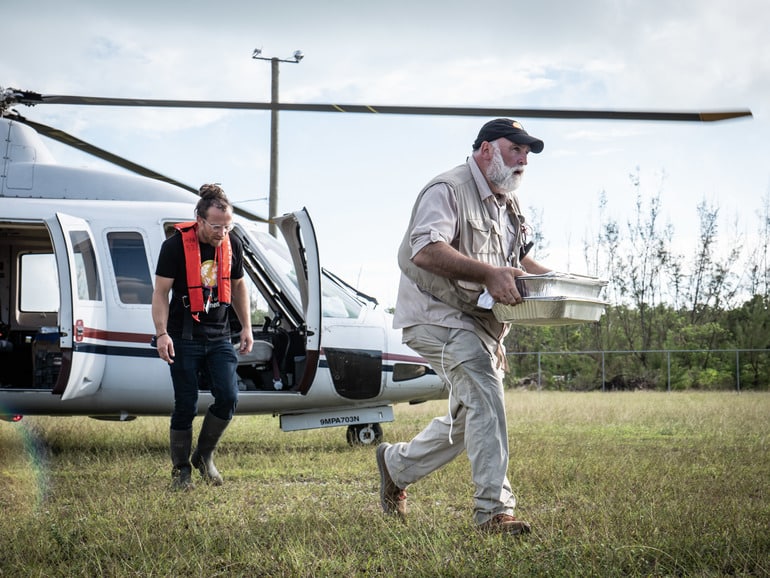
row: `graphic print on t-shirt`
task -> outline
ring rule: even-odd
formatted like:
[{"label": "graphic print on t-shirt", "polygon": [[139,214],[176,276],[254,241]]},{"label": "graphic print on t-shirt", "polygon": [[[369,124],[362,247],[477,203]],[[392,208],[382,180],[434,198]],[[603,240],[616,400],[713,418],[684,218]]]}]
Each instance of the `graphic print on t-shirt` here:
[{"label": "graphic print on t-shirt", "polygon": [[217,283],[217,264],[215,260],[208,260],[201,263],[201,282],[202,286],[209,289],[213,289]]}]

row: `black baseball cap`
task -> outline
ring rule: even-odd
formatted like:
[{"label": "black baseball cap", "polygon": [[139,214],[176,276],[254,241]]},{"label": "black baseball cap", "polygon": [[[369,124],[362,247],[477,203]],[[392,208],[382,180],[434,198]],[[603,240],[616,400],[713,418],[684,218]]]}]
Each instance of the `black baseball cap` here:
[{"label": "black baseball cap", "polygon": [[499,138],[504,137],[515,143],[528,145],[533,153],[540,153],[544,147],[543,141],[529,135],[518,121],[504,118],[498,118],[483,125],[473,146],[473,150],[478,150],[484,141],[491,142]]}]

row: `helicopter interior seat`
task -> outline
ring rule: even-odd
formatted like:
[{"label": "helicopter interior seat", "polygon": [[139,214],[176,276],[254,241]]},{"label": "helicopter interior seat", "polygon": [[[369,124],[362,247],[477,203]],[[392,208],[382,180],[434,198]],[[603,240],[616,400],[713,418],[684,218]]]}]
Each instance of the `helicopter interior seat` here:
[{"label": "helicopter interior seat", "polygon": [[273,357],[273,344],[270,342],[265,340],[255,339],[253,345],[251,352],[239,355],[239,363],[244,364],[264,364],[270,361]]},{"label": "helicopter interior seat", "polygon": [[[289,363],[289,359],[293,360],[291,343],[292,339],[289,333],[280,329],[273,328],[268,330],[266,327],[261,329],[255,329],[253,333],[254,339],[252,350],[249,354],[239,355],[239,366],[237,372],[243,389],[265,391],[274,391],[284,389],[285,384],[293,384],[294,375],[296,371],[293,363]],[[236,327],[240,327],[238,323]]]}]

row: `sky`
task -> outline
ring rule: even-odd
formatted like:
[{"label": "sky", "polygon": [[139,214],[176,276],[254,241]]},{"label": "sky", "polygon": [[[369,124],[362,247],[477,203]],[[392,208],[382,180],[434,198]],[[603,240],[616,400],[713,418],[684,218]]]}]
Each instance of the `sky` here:
[{"label": "sky", "polygon": [[[599,233],[602,218],[624,222],[634,217],[637,192],[630,175],[637,175],[644,195],[660,195],[662,217],[671,224],[682,252],[694,249],[698,233],[697,205],[704,201],[719,209],[721,242],[729,246],[733,233],[753,234],[770,187],[770,13],[764,0],[626,0],[441,2],[338,0],[322,2],[186,1],[111,3],[90,0],[50,1],[29,0],[4,7],[0,85],[48,94],[141,98],[270,101],[270,63],[250,58],[255,47],[268,57],[288,58],[302,49],[302,62],[280,64],[279,97],[282,102],[338,104],[697,111],[751,109],[754,118],[714,123],[564,120],[519,118],[527,131],[546,142],[542,154],[531,154],[519,195],[522,207],[545,240],[534,256],[556,270],[591,274],[582,247]],[[485,117],[374,115],[285,111],[279,119],[279,214],[306,207],[314,222],[322,264],[389,307],[394,306],[399,274],[395,256],[417,194],[433,176],[465,161]],[[207,182],[220,182],[232,201],[262,215],[268,212],[270,112],[41,105],[18,112],[195,187]],[[59,163],[120,171],[57,143],[46,141]],[[600,196],[606,196],[606,209],[598,211]]]}]

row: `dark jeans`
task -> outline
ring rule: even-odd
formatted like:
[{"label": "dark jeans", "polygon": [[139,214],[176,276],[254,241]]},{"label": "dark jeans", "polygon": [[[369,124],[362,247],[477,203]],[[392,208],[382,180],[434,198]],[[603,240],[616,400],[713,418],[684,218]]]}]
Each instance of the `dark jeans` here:
[{"label": "dark jeans", "polygon": [[197,413],[199,381],[202,377],[209,383],[214,402],[207,410],[222,420],[231,420],[238,401],[238,391],[236,373],[238,359],[232,343],[228,339],[215,341],[199,341],[174,339],[175,354],[174,363],[169,365],[174,389],[175,404],[171,419],[171,430],[189,430]]}]

